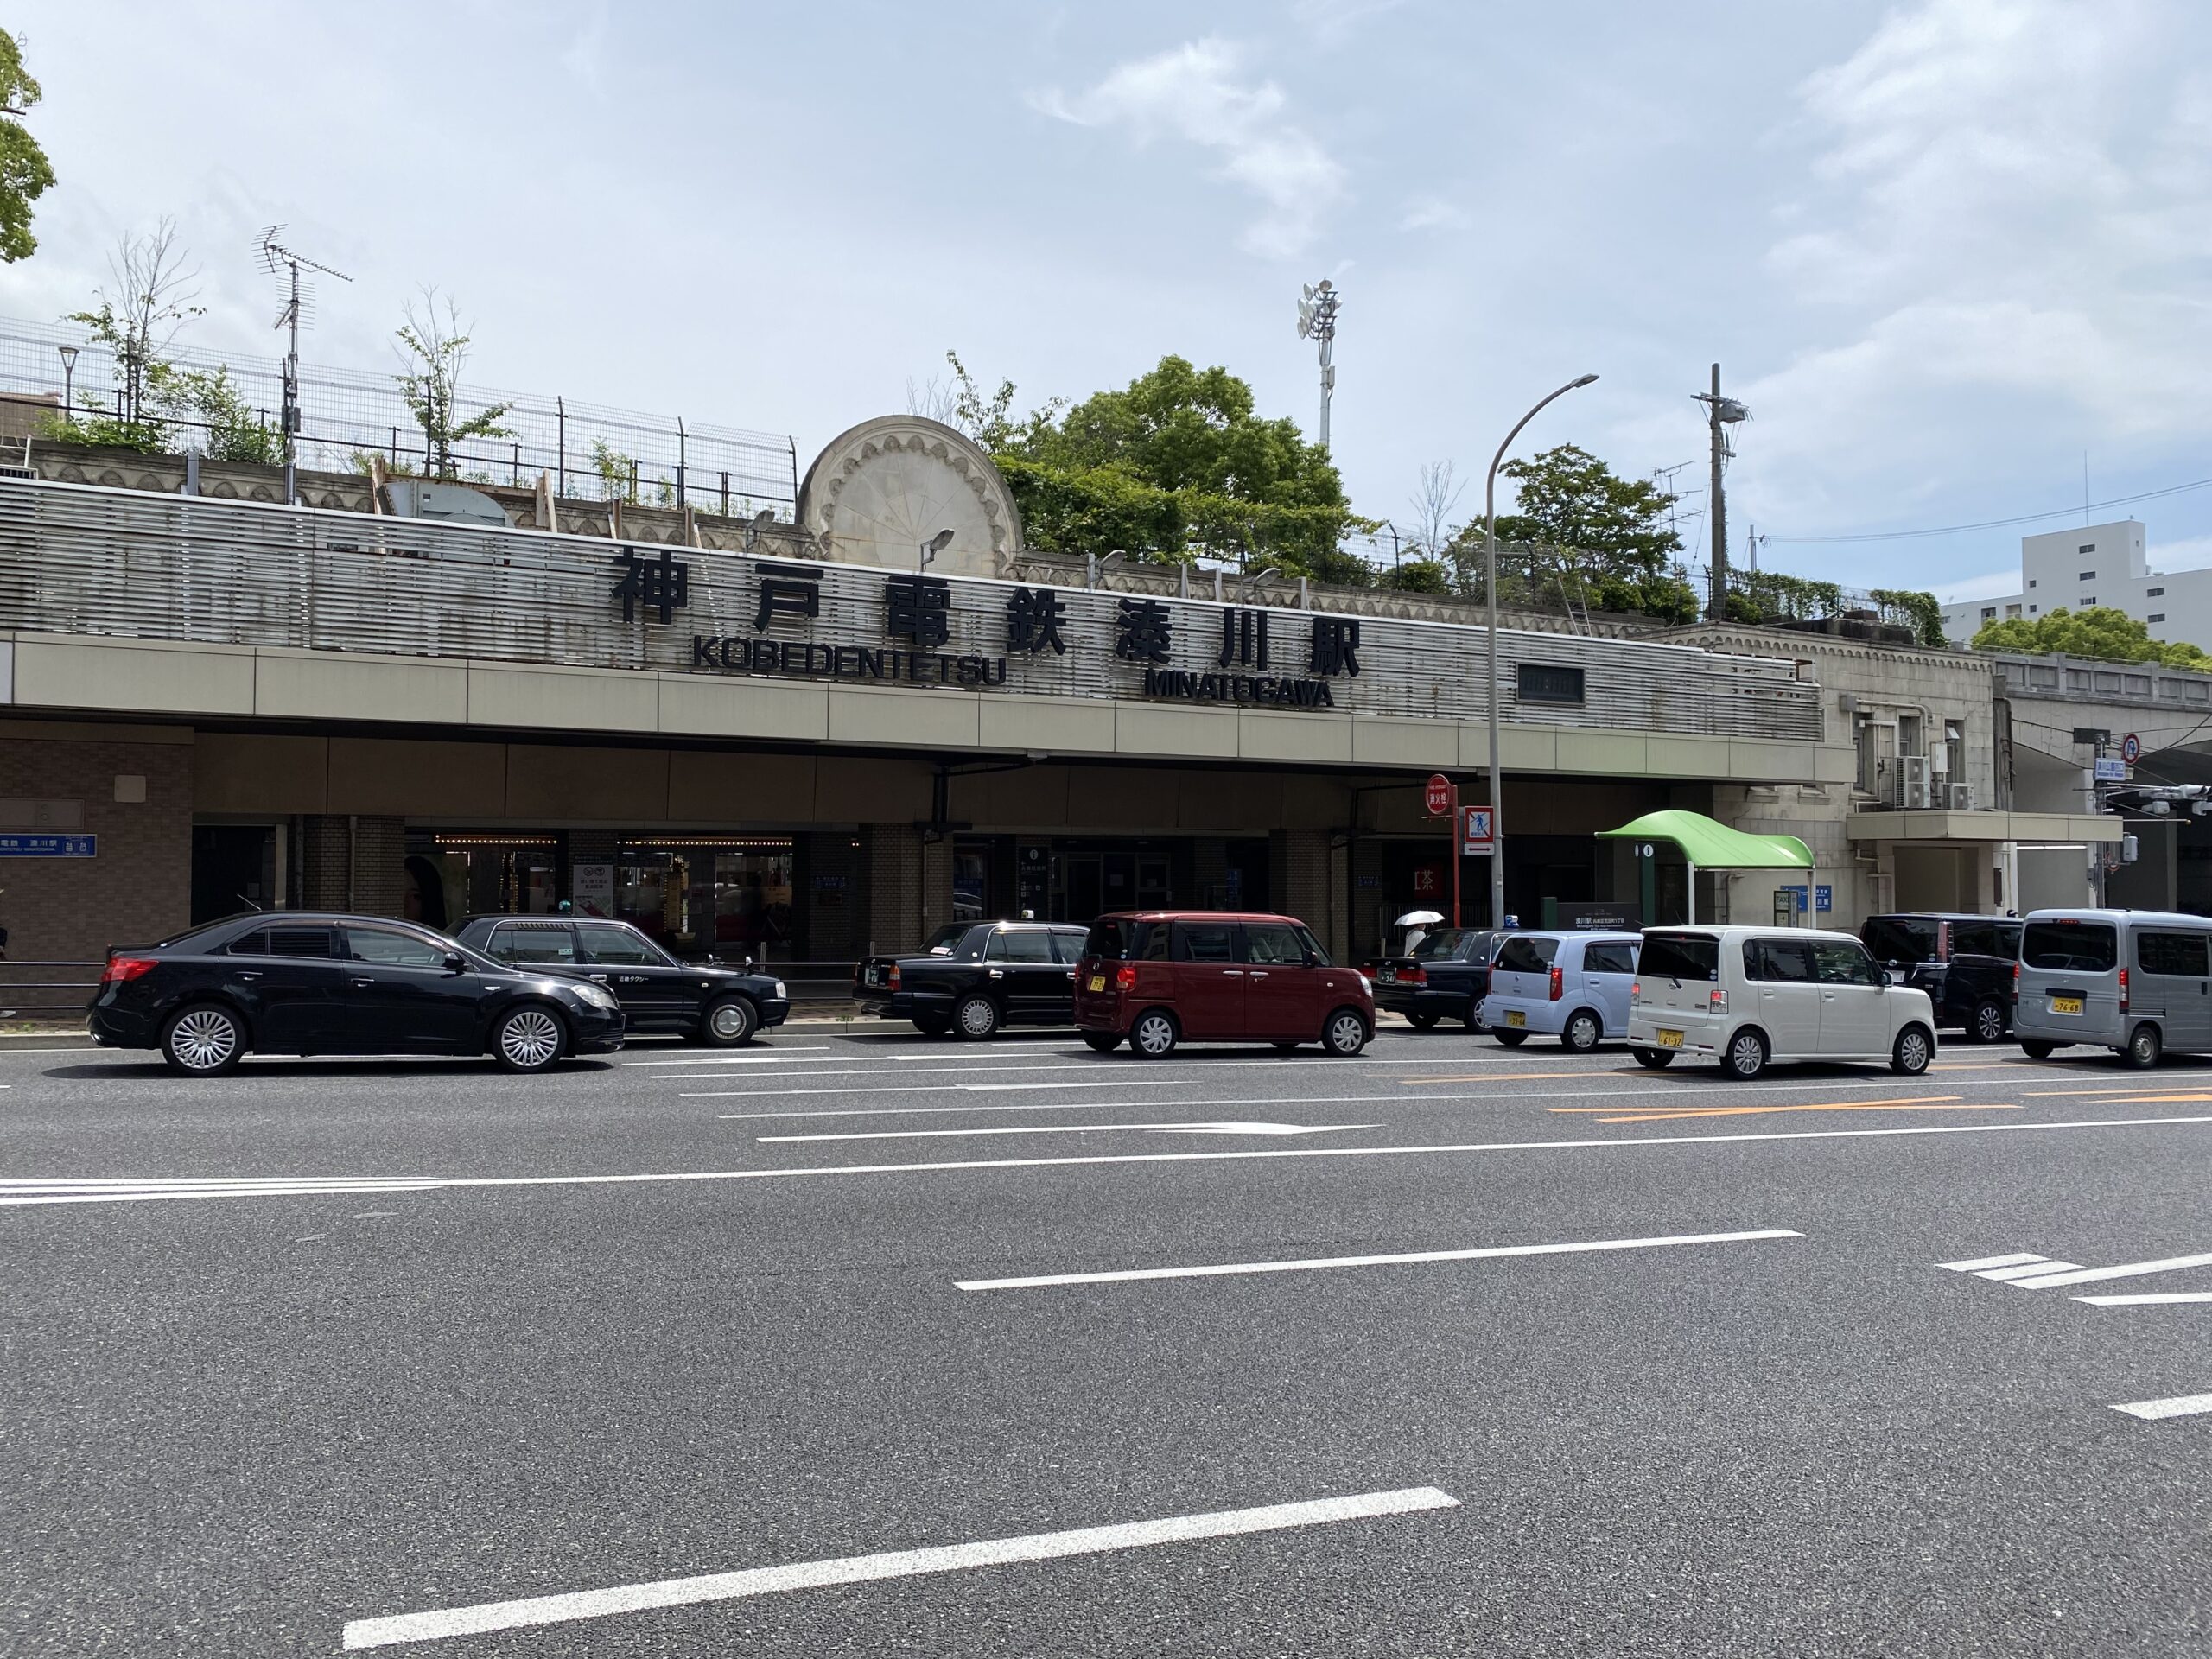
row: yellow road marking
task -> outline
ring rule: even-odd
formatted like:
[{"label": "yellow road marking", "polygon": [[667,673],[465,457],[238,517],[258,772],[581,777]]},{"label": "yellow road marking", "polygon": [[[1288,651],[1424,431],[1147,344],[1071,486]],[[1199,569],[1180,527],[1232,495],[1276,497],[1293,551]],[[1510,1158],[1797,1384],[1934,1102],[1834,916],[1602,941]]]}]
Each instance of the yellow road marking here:
[{"label": "yellow road marking", "polygon": [[[2010,1103],[1962,1103],[1959,1096],[1870,1102],[1841,1102],[1807,1104],[1745,1105],[1648,1109],[1626,1115],[1598,1117],[1602,1123],[1637,1123],[1712,1116],[1764,1115],[1835,1110],[1962,1109],[2020,1109]],[[1552,1112],[1620,1113],[1623,1108],[1552,1108]]]},{"label": "yellow road marking", "polygon": [[2111,1103],[2199,1103],[2212,1102],[2212,1092],[2122,1096]]},{"label": "yellow road marking", "polygon": [[2139,1085],[2135,1088],[2118,1087],[2050,1090],[2029,1090],[2021,1092],[2028,1097],[2103,1096],[2125,1096],[2152,1099],[2170,1098],[2183,1101],[2197,1101],[2207,1097],[2202,1093],[2145,1094],[2145,1088],[2156,1089],[2157,1085]]}]

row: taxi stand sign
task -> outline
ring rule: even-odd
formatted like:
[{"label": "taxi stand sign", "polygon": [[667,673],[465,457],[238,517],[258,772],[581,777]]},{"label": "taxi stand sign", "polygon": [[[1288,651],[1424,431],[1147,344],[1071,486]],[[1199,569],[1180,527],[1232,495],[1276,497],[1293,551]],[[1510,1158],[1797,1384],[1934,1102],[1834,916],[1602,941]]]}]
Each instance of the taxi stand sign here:
[{"label": "taxi stand sign", "polygon": [[1461,808],[1460,851],[1465,856],[1486,856],[1495,855],[1497,849],[1497,820],[1494,808],[1488,805],[1467,805]]}]

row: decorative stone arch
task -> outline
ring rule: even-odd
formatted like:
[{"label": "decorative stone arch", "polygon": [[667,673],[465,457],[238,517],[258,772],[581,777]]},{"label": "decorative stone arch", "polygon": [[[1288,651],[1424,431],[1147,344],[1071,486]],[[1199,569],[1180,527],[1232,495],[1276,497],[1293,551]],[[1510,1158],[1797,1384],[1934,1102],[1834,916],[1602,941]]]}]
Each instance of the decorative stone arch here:
[{"label": "decorative stone arch", "polygon": [[918,415],[881,416],[856,425],[833,440],[813,461],[800,489],[798,521],[832,560],[906,569],[916,569],[919,546],[946,529],[953,538],[931,568],[945,573],[996,576],[1023,543],[1020,515],[1003,479],[987,453],[955,429]]}]

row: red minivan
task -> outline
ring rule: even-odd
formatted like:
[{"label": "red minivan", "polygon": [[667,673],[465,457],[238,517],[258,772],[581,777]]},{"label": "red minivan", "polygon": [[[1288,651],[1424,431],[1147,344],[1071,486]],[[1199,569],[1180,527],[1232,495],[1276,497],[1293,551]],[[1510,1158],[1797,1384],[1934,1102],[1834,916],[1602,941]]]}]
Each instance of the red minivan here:
[{"label": "red minivan", "polygon": [[1356,970],[1335,967],[1302,921],[1276,914],[1148,911],[1103,915],[1093,923],[1077,968],[1074,1015],[1089,1046],[1107,1052],[1126,1039],[1140,1058],[1164,1058],[1182,1041],[1267,1041],[1283,1050],[1318,1041],[1330,1055],[1358,1054],[1374,1033],[1375,1007],[1370,983]]}]

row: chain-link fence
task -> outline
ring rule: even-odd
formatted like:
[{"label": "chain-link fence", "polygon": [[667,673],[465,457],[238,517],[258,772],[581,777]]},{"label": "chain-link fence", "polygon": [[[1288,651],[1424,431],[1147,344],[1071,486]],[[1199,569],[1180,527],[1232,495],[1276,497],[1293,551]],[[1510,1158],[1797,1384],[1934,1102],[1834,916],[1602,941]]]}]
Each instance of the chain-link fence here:
[{"label": "chain-link fence", "polygon": [[[543,473],[552,475],[563,496],[675,505],[745,516],[772,506],[788,516],[797,499],[796,444],[789,436],[689,422],[550,397],[464,385],[456,397],[452,425],[497,407],[500,435],[468,438],[451,447],[450,470],[467,481],[527,485]],[[393,472],[429,472],[429,438],[402,395],[397,374],[302,364],[299,371],[302,422],[297,450],[302,467],[334,471],[364,469],[374,454]],[[77,416],[122,416],[124,372],[117,354],[79,327],[0,320],[0,390],[67,398]],[[255,418],[273,435],[280,427],[283,382],[280,361],[175,347],[162,355],[181,370],[225,370]],[[163,422],[188,434],[200,423],[180,417]]]}]

